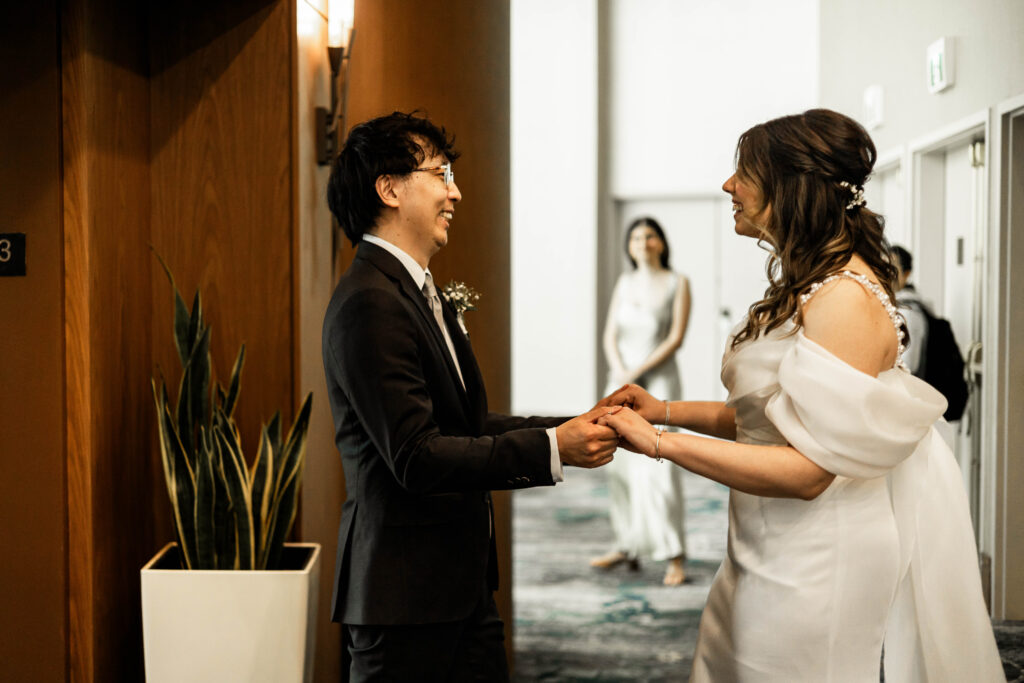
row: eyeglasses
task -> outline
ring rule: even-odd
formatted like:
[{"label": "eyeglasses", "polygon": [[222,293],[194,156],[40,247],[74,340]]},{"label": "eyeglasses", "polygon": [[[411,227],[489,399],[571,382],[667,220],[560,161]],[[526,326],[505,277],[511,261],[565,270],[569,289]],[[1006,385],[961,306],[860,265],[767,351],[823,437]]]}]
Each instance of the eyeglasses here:
[{"label": "eyeglasses", "polygon": [[454,181],[454,174],[451,167],[451,162],[446,162],[446,163],[438,166],[426,168],[417,168],[412,170],[411,172],[431,172],[441,170],[443,170],[443,179],[446,186],[450,188]]}]

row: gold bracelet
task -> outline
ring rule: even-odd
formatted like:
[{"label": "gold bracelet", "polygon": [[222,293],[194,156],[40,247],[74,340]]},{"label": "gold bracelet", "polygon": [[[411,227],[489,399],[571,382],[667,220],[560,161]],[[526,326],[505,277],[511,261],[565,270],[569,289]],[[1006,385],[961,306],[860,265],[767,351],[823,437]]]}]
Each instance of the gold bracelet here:
[{"label": "gold bracelet", "polygon": [[669,426],[670,424],[670,404],[668,400],[664,400],[666,407],[664,425]]},{"label": "gold bracelet", "polygon": [[662,458],[660,455],[660,440],[664,429],[657,429],[656,449],[655,454],[655,458],[658,463],[662,462]]}]

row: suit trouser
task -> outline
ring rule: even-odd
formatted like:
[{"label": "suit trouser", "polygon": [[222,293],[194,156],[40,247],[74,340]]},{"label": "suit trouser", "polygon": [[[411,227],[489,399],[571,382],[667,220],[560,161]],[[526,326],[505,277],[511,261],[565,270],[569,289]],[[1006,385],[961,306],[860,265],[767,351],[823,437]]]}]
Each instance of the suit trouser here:
[{"label": "suit trouser", "polygon": [[505,654],[503,626],[491,590],[484,588],[477,606],[469,616],[459,621],[427,624],[378,626],[345,624],[349,655],[351,659],[349,683],[376,682],[507,682],[510,678]]}]

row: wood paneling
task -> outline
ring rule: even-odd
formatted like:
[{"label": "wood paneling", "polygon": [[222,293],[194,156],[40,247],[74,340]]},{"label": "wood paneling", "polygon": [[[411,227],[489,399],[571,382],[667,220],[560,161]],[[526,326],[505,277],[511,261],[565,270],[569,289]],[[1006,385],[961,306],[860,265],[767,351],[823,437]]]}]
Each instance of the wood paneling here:
[{"label": "wood paneling", "polygon": [[[280,409],[286,428],[294,417],[293,389],[291,107],[291,2],[261,2],[161,4],[151,17],[152,244],[169,265],[185,298],[190,301],[197,286],[202,291],[204,313],[211,326],[211,345],[215,375],[226,382],[240,344],[247,344],[241,396],[236,414],[246,452],[254,455],[260,426]],[[178,377],[179,367],[171,335],[171,296],[167,279],[160,268],[152,268],[152,301],[153,355],[168,377]]]},{"label": "wood paneling", "polygon": [[[179,368],[171,338],[169,286],[150,251],[150,244],[166,258],[185,297],[202,288],[215,366],[224,379],[240,343],[247,344],[247,361],[238,418],[247,450],[253,451],[258,425],[280,408],[287,423],[306,390],[316,394],[300,535],[325,544],[317,680],[335,680],[339,671],[338,627],[327,622],[335,538],[343,487],[329,416],[319,351],[320,324],[332,282],[330,233],[324,198],[325,170],[312,163],[312,104],[326,98],[322,35],[299,46],[297,13],[306,0],[257,0],[211,4],[195,0],[149,7],[106,0],[28,5],[7,27],[18,33],[0,48],[18,51],[4,77],[3,228],[29,233],[29,276],[0,281],[0,315],[6,321],[0,351],[15,362],[1,365],[0,426],[4,435],[3,481],[18,488],[0,502],[9,544],[34,563],[4,565],[5,608],[31,616],[6,620],[12,630],[0,648],[5,674],[28,680],[135,681],[143,679],[138,568],[173,534],[158,453],[148,379],[160,368],[173,383]],[[485,296],[468,321],[494,409],[507,409],[509,400],[508,129],[508,2],[358,2],[350,121],[398,109],[421,108],[456,132],[464,157],[457,166],[463,194],[451,245],[432,265],[439,278],[464,280]],[[498,517],[504,564],[503,610],[509,618],[508,498],[500,498]]]},{"label": "wood paneling", "polygon": [[[456,209],[448,246],[432,259],[431,268],[438,282],[463,281],[481,293],[478,309],[465,318],[485,381],[491,410],[508,412],[510,404],[510,133],[510,17],[508,0],[425,0],[413,3],[396,0],[357,0],[355,8],[356,35],[352,59],[347,126],[396,110],[420,110],[456,135],[456,146],[462,154],[455,167],[456,180],[464,198]],[[512,640],[510,495],[497,492],[495,499],[502,583],[497,598],[506,626],[506,644],[511,660]],[[343,260],[350,261],[353,249],[346,242]]]},{"label": "wood paneling", "polygon": [[137,681],[141,672],[141,637],[138,594],[138,569],[155,547],[150,511],[152,498],[152,398],[145,380],[151,370],[148,236],[149,190],[148,84],[146,75],[145,24],[137,8],[98,0],[86,6],[71,2],[62,14],[65,309],[64,337],[66,341],[69,598],[71,681]]},{"label": "wood paneling", "polygon": [[68,470],[69,597],[71,681],[134,681],[143,679],[138,568],[173,534],[156,445],[149,379],[159,366],[173,385],[180,372],[171,336],[169,286],[150,251],[150,243],[170,264],[186,297],[201,286],[208,322],[213,326],[213,360],[224,380],[240,343],[248,343],[244,387],[237,415],[245,444],[254,453],[258,424],[280,408],[289,424],[294,411],[292,237],[292,110],[290,54],[294,28],[290,2],[249,2],[209,8],[199,3],[166,6],[147,17],[144,5],[130,12],[121,2],[69,3],[63,14],[63,112]]},{"label": "wood paneling", "polygon": [[412,4],[397,0],[367,0],[356,3],[356,40],[353,51],[349,101],[349,125],[396,110],[420,110],[455,134],[457,147],[463,155],[456,164],[456,180],[463,195],[451,228],[449,245],[432,259],[431,269],[442,284],[452,279],[462,280],[482,293],[479,309],[466,316],[475,351],[482,368],[493,408],[507,411],[509,403],[510,306],[509,217],[509,9],[507,1],[429,0]]},{"label": "wood paneling", "polygon": [[0,277],[0,520],[0,543],[7,554],[0,566],[0,667],[5,681],[63,681],[68,666],[66,608],[67,565],[64,442],[63,305],[61,229],[59,40],[57,2],[19,3],[8,7],[0,31],[0,94],[0,145],[4,160],[0,167],[0,232],[26,233],[27,269],[25,277]]}]

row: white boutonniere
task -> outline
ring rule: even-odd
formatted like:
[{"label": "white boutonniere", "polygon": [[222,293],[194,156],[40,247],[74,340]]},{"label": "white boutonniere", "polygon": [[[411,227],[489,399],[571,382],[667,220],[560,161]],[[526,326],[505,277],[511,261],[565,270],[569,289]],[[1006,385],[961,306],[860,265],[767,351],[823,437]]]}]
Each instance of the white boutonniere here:
[{"label": "white boutonniere", "polygon": [[469,311],[476,310],[476,303],[479,299],[481,295],[476,291],[462,282],[451,281],[443,287],[442,294],[448,302],[456,311],[458,323],[464,334],[468,337],[468,332],[464,322],[464,312]]}]

